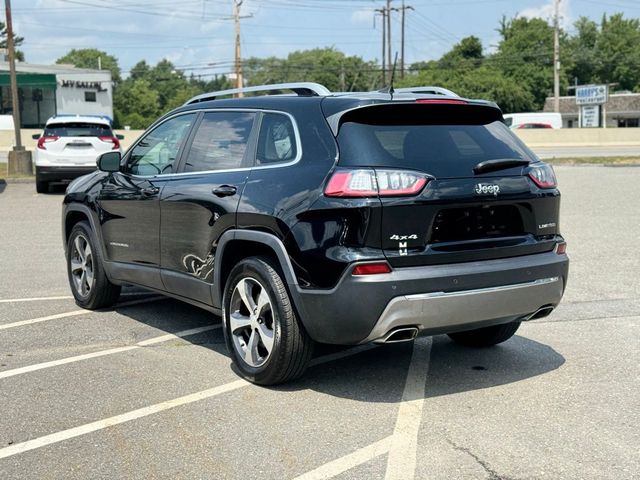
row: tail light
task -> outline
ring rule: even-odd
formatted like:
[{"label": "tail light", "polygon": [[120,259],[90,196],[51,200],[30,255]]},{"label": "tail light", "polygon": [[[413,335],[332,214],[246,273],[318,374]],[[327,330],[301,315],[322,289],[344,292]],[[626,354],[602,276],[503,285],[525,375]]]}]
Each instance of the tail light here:
[{"label": "tail light", "polygon": [[352,271],[352,275],[357,276],[367,275],[382,274],[390,273],[392,271],[390,265],[385,261],[381,262],[362,264],[355,266]]},{"label": "tail light", "polygon": [[416,103],[423,104],[468,104],[468,102],[464,100],[458,99],[435,99],[431,98],[433,99],[420,99],[416,100]]},{"label": "tail light", "polygon": [[419,194],[430,179],[426,175],[415,172],[403,170],[379,169],[356,169],[352,170],[336,170],[325,187],[325,195],[331,197],[372,197],[409,196]]},{"label": "tail light", "polygon": [[566,242],[558,242],[555,248],[555,252],[559,255],[565,254],[566,252],[567,246]]},{"label": "tail light", "polygon": [[102,142],[112,143],[112,150],[117,150],[120,148],[120,144],[119,140],[115,137],[99,137],[99,140],[104,141]]},{"label": "tail light", "polygon": [[550,165],[544,164],[542,165],[533,167],[529,170],[528,175],[538,187],[543,189],[556,188],[557,186],[557,180],[553,169]]},{"label": "tail light", "polygon": [[46,143],[56,142],[60,138],[57,136],[43,136],[41,137],[40,137],[37,143],[37,148],[41,150],[46,150]]}]

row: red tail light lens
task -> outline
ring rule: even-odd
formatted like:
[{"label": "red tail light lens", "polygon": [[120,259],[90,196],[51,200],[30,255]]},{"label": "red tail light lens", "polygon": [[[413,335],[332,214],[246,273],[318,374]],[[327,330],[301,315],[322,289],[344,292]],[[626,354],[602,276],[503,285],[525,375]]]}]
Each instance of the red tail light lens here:
[{"label": "red tail light lens", "polygon": [[338,170],[331,177],[324,191],[325,195],[331,197],[369,197],[410,196],[420,193],[428,181],[428,177],[416,172],[401,170],[380,169],[376,170],[370,169],[357,169],[353,170]]},{"label": "red tail light lens", "polygon": [[115,137],[99,137],[100,140],[104,142],[110,142],[114,145],[112,145],[112,150],[117,150],[120,148],[120,144],[119,140]]},{"label": "red tail light lens", "polygon": [[556,245],[555,252],[559,255],[565,254],[566,252],[567,246],[566,242],[561,242]]},{"label": "red tail light lens", "polygon": [[43,136],[41,137],[40,137],[37,143],[37,148],[42,150],[46,150],[46,148],[45,144],[48,143],[54,142],[60,138],[57,136]]},{"label": "red tail light lens", "polygon": [[359,265],[355,266],[352,272],[352,275],[357,276],[367,275],[382,274],[390,273],[392,271],[391,268],[387,262],[379,262],[377,263],[372,263]]},{"label": "red tail light lens", "polygon": [[468,102],[464,100],[454,99],[419,99],[415,101],[417,102],[415,103],[425,104],[468,104]]},{"label": "red tail light lens", "polygon": [[553,169],[550,165],[544,164],[540,166],[533,167],[529,170],[528,175],[538,187],[544,189],[553,188],[557,188],[557,180]]}]

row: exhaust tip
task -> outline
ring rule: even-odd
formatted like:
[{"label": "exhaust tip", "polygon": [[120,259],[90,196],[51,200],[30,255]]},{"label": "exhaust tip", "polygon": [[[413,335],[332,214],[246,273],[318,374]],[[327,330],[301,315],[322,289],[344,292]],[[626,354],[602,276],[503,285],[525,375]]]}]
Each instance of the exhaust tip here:
[{"label": "exhaust tip", "polygon": [[416,338],[419,331],[417,327],[402,327],[393,330],[389,332],[384,336],[377,340],[375,340],[375,343],[398,343],[410,341]]},{"label": "exhaust tip", "polygon": [[554,310],[554,306],[544,306],[546,307],[542,307],[532,314],[525,319],[526,321],[539,319],[542,318],[546,317]]}]

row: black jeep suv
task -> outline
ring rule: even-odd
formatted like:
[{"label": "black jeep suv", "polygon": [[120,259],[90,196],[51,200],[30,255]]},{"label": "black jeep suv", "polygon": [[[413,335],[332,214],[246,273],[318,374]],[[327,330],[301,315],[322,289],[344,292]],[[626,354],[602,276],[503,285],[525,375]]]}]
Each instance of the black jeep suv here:
[{"label": "black jeep suv", "polygon": [[301,376],[311,356],[314,342],[349,345],[371,342],[386,343],[412,340],[417,335],[447,333],[456,342],[471,346],[492,346],[513,336],[521,322],[547,315],[559,304],[567,281],[568,259],[558,225],[560,195],[552,168],[539,160],[504,124],[501,110],[491,102],[463,99],[437,86],[381,92],[333,94],[319,84],[301,83],[247,88],[243,93],[272,92],[285,94],[219,99],[239,91],[205,93],[161,118],[121,157],[117,151],[101,155],[98,170],[71,183],[64,199],[62,225],[70,285],[78,305],[92,310],[114,304],[123,284],[134,284],[178,298],[222,316],[224,333],[233,361],[244,377],[258,384],[276,384]]}]

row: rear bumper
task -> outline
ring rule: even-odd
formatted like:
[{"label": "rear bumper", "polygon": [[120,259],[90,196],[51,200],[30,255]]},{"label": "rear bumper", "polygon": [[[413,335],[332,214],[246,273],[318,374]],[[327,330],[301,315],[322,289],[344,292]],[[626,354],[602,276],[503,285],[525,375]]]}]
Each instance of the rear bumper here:
[{"label": "rear bumper", "polygon": [[94,165],[89,167],[44,167],[36,166],[36,173],[37,181],[53,181],[72,180],[81,176],[89,174],[95,171],[98,168]]},{"label": "rear bumper", "polygon": [[349,269],[335,288],[329,291],[296,289],[295,300],[302,320],[310,336],[319,342],[341,344],[355,344],[379,340],[396,328],[413,327],[430,334],[446,333],[508,322],[529,317],[542,307],[556,307],[562,298],[567,279],[569,262],[568,256],[548,252],[540,254],[512,258],[455,264],[397,269],[388,274],[365,276],[352,276]]}]

